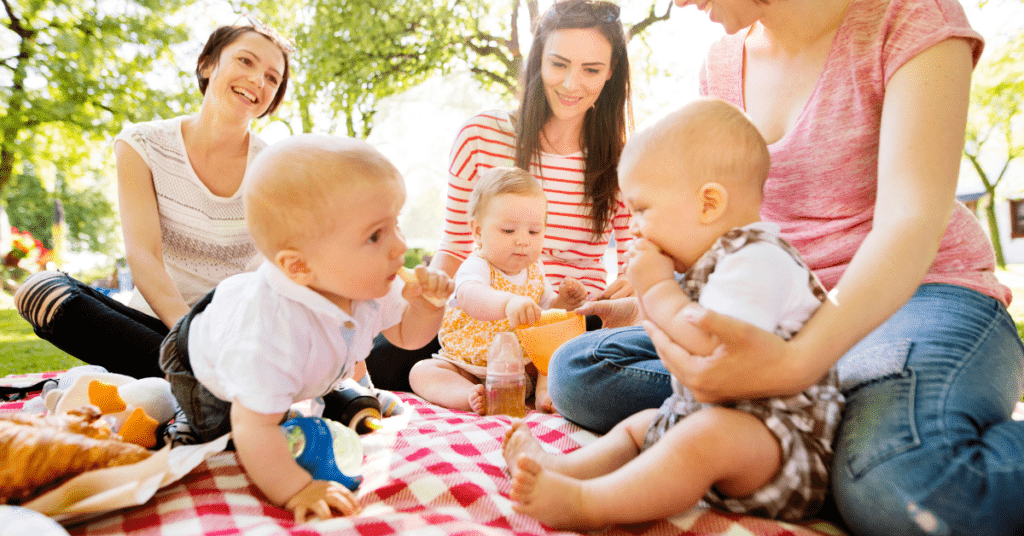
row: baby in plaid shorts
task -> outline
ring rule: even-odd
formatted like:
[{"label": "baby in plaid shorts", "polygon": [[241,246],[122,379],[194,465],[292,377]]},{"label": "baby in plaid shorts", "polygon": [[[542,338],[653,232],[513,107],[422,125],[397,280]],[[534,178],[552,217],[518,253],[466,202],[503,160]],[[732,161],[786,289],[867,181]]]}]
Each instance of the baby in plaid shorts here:
[{"label": "baby in plaid shorts", "polygon": [[[592,529],[606,525],[649,521],[684,512],[702,500],[732,512],[795,520],[815,514],[827,492],[833,437],[840,420],[842,398],[832,372],[798,395],[715,404],[700,403],[673,377],[673,394],[660,408],[635,413],[593,443],[563,456],[544,451],[523,422],[515,422],[505,437],[503,449],[512,477],[513,508],[555,528]],[[789,340],[826,298],[826,292],[795,249],[778,236],[778,225],[760,221],[759,206],[770,159],[763,137],[740,110],[721,100],[700,98],[633,136],[623,151],[619,166],[620,189],[632,213],[633,243],[626,275],[636,290],[642,315],[694,355],[712,355],[720,341],[686,321],[683,310],[690,302],[742,320]]]}]

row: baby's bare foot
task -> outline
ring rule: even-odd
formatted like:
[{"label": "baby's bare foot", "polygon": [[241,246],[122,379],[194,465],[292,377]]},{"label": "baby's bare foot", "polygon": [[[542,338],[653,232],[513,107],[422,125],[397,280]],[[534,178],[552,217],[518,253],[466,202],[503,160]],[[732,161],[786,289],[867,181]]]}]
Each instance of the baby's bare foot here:
[{"label": "baby's bare foot", "polygon": [[554,468],[555,456],[543,449],[541,445],[533,435],[527,423],[519,419],[514,419],[510,429],[505,432],[502,448],[504,457],[510,472],[515,475],[517,465],[516,460],[523,455],[527,455],[537,462],[545,467]]},{"label": "baby's bare foot", "polygon": [[583,505],[583,494],[581,488],[581,481],[562,475],[544,467],[529,455],[522,455],[515,462],[516,469],[513,473],[511,497],[514,511],[528,515],[552,528],[583,531],[599,528],[604,525],[587,513],[593,509],[593,505]]},{"label": "baby's bare foot", "polygon": [[481,416],[487,414],[487,401],[485,384],[478,384],[473,387],[469,394],[468,400],[471,410]]}]

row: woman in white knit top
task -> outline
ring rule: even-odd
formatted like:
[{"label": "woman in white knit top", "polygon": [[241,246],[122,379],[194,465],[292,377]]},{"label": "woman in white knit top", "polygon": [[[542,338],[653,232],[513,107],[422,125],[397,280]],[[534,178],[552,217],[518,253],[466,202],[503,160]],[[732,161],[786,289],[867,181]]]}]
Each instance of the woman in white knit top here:
[{"label": "woman in white knit top", "polygon": [[[629,296],[633,291],[621,276],[610,285],[601,259],[613,236],[619,259],[617,276],[622,274],[625,253],[630,240],[628,211],[619,197],[616,167],[629,127],[630,70],[618,5],[607,1],[568,0],[556,3],[541,16],[523,72],[523,94],[517,112],[486,112],[470,118],[459,132],[451,151],[443,240],[431,264],[453,276],[474,247],[465,208],[478,175],[496,166],[516,166],[532,173],[542,185],[548,202],[548,219],[541,258],[548,281],[556,290],[566,276],[583,282],[591,299]],[[435,342],[420,350],[409,352],[395,348],[379,338],[366,363],[378,388],[409,390],[408,373],[413,363],[429,357],[440,348]]]},{"label": "woman in white knit top", "polygon": [[248,164],[266,144],[249,130],[254,119],[273,113],[287,89],[291,43],[252,17],[249,25],[220,27],[212,33],[198,59],[196,71],[203,102],[197,115],[129,125],[115,140],[118,176],[119,206],[127,259],[136,289],[127,307],[61,272],[40,272],[25,282],[15,295],[16,308],[33,326],[37,335],[85,362],[134,377],[163,376],[157,364],[159,346],[170,327],[223,278],[256,268],[259,255],[245,227],[239,189]]}]

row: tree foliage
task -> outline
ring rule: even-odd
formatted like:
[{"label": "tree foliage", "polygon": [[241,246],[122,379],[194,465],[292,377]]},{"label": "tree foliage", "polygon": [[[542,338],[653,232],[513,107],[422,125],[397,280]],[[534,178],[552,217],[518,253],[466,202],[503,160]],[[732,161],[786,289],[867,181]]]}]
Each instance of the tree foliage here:
[{"label": "tree foliage", "polygon": [[[27,193],[43,185],[46,203],[52,205],[55,185],[61,182],[72,227],[72,244],[76,237],[86,239],[88,247],[98,247],[117,231],[111,203],[94,194],[102,186],[104,173],[110,173],[103,153],[109,156],[109,139],[128,121],[147,120],[181,111],[189,100],[155,88],[147,74],[171,62],[171,46],[190,37],[185,26],[169,24],[166,18],[188,0],[141,0],[117,2],[94,0],[3,0],[3,13],[0,17],[0,190],[14,221],[29,214]],[[16,178],[19,192],[7,192]],[[48,234],[46,227],[33,230],[33,234]],[[79,210],[86,212],[84,221],[77,221]]]},{"label": "tree foliage", "polygon": [[[109,141],[127,123],[194,112],[200,102],[190,73],[194,56],[177,68],[175,52],[181,43],[202,43],[206,35],[194,35],[182,14],[192,0],[1,0],[4,12],[0,16],[0,194],[12,221],[41,237],[49,237],[53,201],[60,198],[67,214],[70,248],[110,253],[119,241],[112,194],[114,177]],[[235,13],[250,11],[297,41],[289,97],[276,115],[293,130],[335,132],[364,138],[371,132],[381,100],[410,88],[433,76],[457,68],[468,68],[485,88],[499,92],[510,100],[516,89],[526,39],[540,12],[539,0],[228,0]],[[649,17],[627,26],[631,36],[641,33],[651,24],[669,17],[668,7],[660,15],[655,12],[655,0],[629,0],[651,6]]]},{"label": "tree foliage", "polygon": [[450,44],[460,38],[459,0],[312,0],[304,2],[260,0],[249,5],[241,4],[240,9],[251,8],[295,40],[297,48],[292,63],[293,72],[289,93],[292,102],[277,113],[289,123],[299,123],[303,132],[340,130],[349,136],[365,138],[373,128],[374,116],[382,99],[407,90],[434,75],[446,72],[454,55]]},{"label": "tree foliage", "polygon": [[[306,2],[260,0],[237,5],[239,10],[252,9],[296,40],[297,49],[294,56],[290,103],[278,112],[279,116],[301,125],[303,131],[341,131],[352,137],[367,137],[373,128],[373,120],[382,99],[407,90],[432,76],[445,73],[458,65],[468,69],[485,89],[498,92],[508,99],[512,98],[517,88],[524,50],[530,44],[522,42],[542,13],[537,0],[313,0]],[[652,5],[646,17],[634,23],[626,23],[629,37],[640,35],[652,24],[670,17],[671,2],[658,12],[655,0],[632,0]]]},{"label": "tree foliage", "polygon": [[978,68],[975,75],[971,95],[970,119],[967,128],[964,154],[981,180],[986,191],[986,218],[999,267],[1006,267],[995,210],[996,189],[1007,178],[1012,163],[1024,154],[1024,114],[1019,98],[1024,92],[1024,33],[1021,33]]}]

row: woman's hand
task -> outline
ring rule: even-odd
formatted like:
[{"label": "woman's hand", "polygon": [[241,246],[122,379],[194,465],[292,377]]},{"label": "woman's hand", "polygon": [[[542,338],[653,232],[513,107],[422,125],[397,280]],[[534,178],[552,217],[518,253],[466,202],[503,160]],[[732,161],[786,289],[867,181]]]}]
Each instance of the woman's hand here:
[{"label": "woman's hand", "polygon": [[596,315],[600,317],[604,328],[616,328],[637,325],[641,318],[638,299],[634,297],[626,297],[628,298],[610,299],[586,302],[573,312],[582,315]]},{"label": "woman's hand", "polygon": [[799,392],[814,383],[818,378],[807,379],[800,372],[799,361],[791,345],[778,336],[731,317],[713,312],[694,304],[686,307],[686,314],[692,324],[717,337],[721,342],[711,356],[695,356],[685,350],[652,322],[644,321],[643,326],[650,336],[657,352],[668,371],[690,390],[699,402],[712,402],[789,395]]},{"label": "woman's hand", "polygon": [[636,295],[635,291],[626,277],[620,276],[607,287],[606,290],[596,299],[601,300],[617,299],[631,297]]}]

